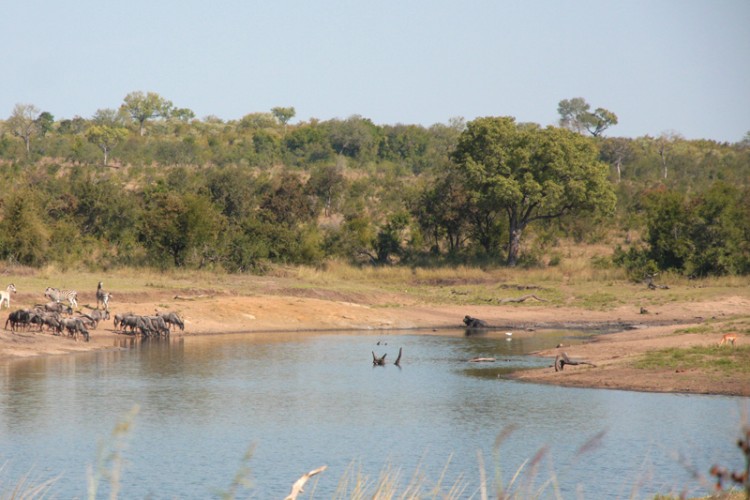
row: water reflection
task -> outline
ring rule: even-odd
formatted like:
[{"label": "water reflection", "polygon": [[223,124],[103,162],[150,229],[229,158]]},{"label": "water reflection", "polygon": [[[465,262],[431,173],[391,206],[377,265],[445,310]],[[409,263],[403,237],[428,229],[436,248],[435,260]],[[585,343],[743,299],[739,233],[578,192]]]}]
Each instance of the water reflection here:
[{"label": "water reflection", "polygon": [[[388,462],[402,468],[406,477],[418,467],[435,482],[452,456],[446,483],[460,476],[478,480],[477,451],[492,461],[494,442],[500,432],[512,426],[518,429],[502,443],[502,462],[512,472],[545,445],[562,469],[559,485],[565,499],[584,483],[587,498],[600,498],[642,479],[637,476],[646,456],[655,464],[643,491],[659,492],[663,486],[691,481],[680,465],[670,460],[665,450],[699,450],[698,459],[733,464],[737,406],[732,398],[688,397],[562,388],[517,383],[497,378],[505,370],[550,363],[526,354],[563,343],[584,342],[586,332],[514,332],[509,341],[503,331],[465,337],[462,331],[438,331],[431,335],[342,333],[338,334],[263,334],[173,338],[157,342],[122,339],[127,350],[3,363],[0,402],[0,462],[7,460],[14,478],[32,469],[64,474],[55,491],[58,497],[82,496],[85,485],[84,464],[93,462],[98,440],[110,435],[114,424],[136,404],[140,408],[126,456],[129,464],[123,486],[123,497],[210,497],[230,483],[249,444],[257,445],[252,464],[256,498],[282,498],[300,473],[323,464],[330,466],[317,489],[316,498],[329,498],[352,460],[359,460],[370,475],[376,476]],[[600,432],[607,431],[600,447],[583,457],[575,456],[575,449]],[[388,354],[386,366],[372,367],[372,352]],[[496,362],[479,365],[466,361],[476,357],[494,357]],[[392,365],[400,348],[404,349],[400,368]]]}]

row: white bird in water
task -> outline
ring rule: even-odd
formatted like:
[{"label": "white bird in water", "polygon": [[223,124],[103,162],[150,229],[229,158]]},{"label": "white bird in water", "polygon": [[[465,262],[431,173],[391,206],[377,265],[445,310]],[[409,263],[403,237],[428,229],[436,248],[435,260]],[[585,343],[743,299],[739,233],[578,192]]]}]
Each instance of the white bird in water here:
[{"label": "white bird in water", "polygon": [[507,336],[511,336],[514,334],[511,332],[505,332],[505,335]]}]

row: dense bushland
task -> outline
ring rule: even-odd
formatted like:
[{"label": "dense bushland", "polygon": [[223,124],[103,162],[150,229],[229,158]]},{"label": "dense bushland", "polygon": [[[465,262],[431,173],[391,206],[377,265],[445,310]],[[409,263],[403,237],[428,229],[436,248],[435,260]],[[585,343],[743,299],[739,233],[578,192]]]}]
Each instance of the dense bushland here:
[{"label": "dense bushland", "polygon": [[750,273],[750,140],[732,144],[682,139],[675,134],[633,139],[584,135],[564,128],[517,123],[511,118],[481,118],[465,124],[461,119],[428,127],[413,125],[377,125],[362,116],[289,124],[294,108],[275,108],[269,113],[252,113],[232,122],[210,117],[199,119],[155,95],[135,93],[117,110],[101,110],[92,118],[57,119],[30,106],[19,106],[0,128],[0,259],[22,265],[101,268],[140,266],[217,269],[233,272],[260,272],[271,263],[318,264],[331,257],[359,263],[425,265],[465,264],[541,266],[558,264],[563,257],[554,248],[563,237],[583,243],[603,243],[613,250],[613,262],[625,266],[635,279],[662,269],[698,276]]}]

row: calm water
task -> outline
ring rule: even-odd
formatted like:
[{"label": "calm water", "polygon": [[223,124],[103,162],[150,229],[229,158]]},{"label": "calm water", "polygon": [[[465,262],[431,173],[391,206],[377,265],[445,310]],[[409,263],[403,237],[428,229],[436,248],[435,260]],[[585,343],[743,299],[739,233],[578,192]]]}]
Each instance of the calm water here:
[{"label": "calm water", "polygon": [[[325,464],[329,468],[305,489],[319,499],[332,498],[344,473],[354,466],[374,482],[386,468],[397,469],[406,484],[418,469],[426,478],[425,484],[435,485],[445,471],[444,485],[463,479],[466,498],[478,498],[480,453],[490,479],[498,469],[505,484],[525,461],[546,450],[534,474],[523,475],[515,485],[537,491],[553,477],[563,498],[647,498],[658,492],[704,492],[688,473],[691,466],[704,474],[714,462],[740,469],[743,460],[735,445],[748,399],[563,388],[506,381],[497,376],[512,367],[548,365],[550,361],[527,356],[527,352],[554,344],[581,342],[581,337],[566,332],[538,332],[531,338],[506,340],[503,335],[466,337],[460,332],[429,335],[356,333],[344,334],[221,335],[138,345],[126,350],[13,362],[0,365],[0,465],[0,493],[28,472],[37,481],[60,475],[51,491],[54,498],[85,498],[87,466],[95,466],[98,444],[113,445],[112,431],[136,404],[139,409],[120,455],[124,458],[121,498],[216,498],[231,485],[249,448],[254,448],[249,463],[252,490],[242,490],[238,498],[282,499],[300,474]],[[393,363],[401,346],[404,352],[401,366],[372,367],[372,350]],[[503,430],[515,429],[493,454],[493,443]],[[497,363],[466,363],[474,356],[497,357]],[[603,436],[583,454],[576,451],[603,431]],[[554,497],[550,485],[540,497]],[[105,480],[100,498],[109,493]]]}]

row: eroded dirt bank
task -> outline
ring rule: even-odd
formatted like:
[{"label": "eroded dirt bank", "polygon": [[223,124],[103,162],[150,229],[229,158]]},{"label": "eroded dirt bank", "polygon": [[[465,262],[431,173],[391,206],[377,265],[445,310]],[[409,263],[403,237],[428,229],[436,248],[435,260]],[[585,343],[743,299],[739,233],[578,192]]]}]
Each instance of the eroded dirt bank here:
[{"label": "eroded dirt bank", "polygon": [[[750,396],[750,378],[743,375],[728,377],[695,369],[653,371],[632,368],[631,361],[648,350],[715,344],[720,337],[720,333],[675,333],[710,318],[728,317],[750,311],[750,301],[739,296],[716,302],[673,304],[661,309],[653,308],[645,315],[631,306],[609,311],[592,311],[561,307],[525,307],[496,305],[476,306],[427,305],[401,297],[377,297],[345,296],[312,291],[307,293],[242,296],[207,292],[178,295],[168,291],[122,295],[112,309],[113,313],[131,311],[138,314],[150,314],[157,310],[174,310],[186,319],[185,335],[202,335],[231,332],[256,332],[293,331],[302,335],[310,331],[337,330],[389,330],[408,329],[429,332],[433,329],[460,327],[466,314],[482,319],[495,327],[513,329],[515,335],[534,335],[533,330],[553,326],[630,328],[619,333],[603,335],[591,343],[546,351],[539,354],[550,357],[550,368],[515,373],[512,377],[523,381],[585,387],[600,387],[647,391],[724,394]],[[0,331],[0,361],[39,355],[55,355],[100,349],[115,349],[124,336],[115,332],[110,320],[92,332],[92,342],[75,342],[67,338],[25,331],[13,333],[7,330]],[[586,359],[597,366],[571,366],[557,373],[552,367],[553,358],[562,350],[572,359]],[[13,307],[35,300],[19,294]],[[8,313],[4,310],[0,316],[4,323]]]}]

